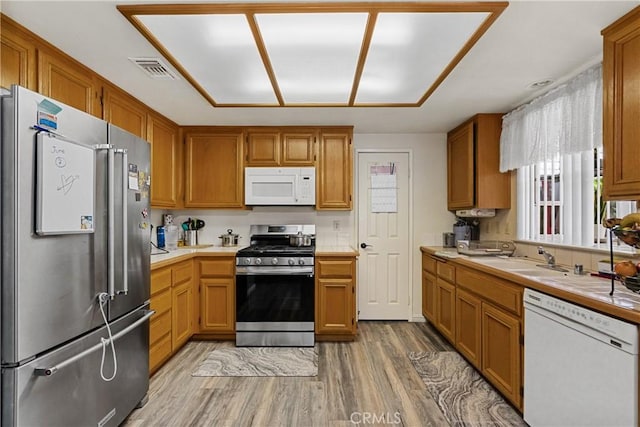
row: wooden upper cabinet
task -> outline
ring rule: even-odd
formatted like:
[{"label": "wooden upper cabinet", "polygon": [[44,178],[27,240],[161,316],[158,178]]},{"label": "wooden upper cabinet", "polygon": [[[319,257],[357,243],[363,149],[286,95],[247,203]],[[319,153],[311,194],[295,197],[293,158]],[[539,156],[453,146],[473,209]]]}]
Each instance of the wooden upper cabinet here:
[{"label": "wooden upper cabinet", "polygon": [[45,96],[50,97],[61,102],[98,117],[102,117],[101,111],[96,107],[97,99],[95,87],[94,74],[88,70],[61,56],[38,51],[38,92]]},{"label": "wooden upper cabinet", "polygon": [[281,135],[279,131],[253,131],[249,130],[246,137],[247,141],[246,166],[276,166],[280,165],[281,149]]},{"label": "wooden upper cabinet", "polygon": [[640,169],[637,162],[640,157],[640,78],[640,6],[636,8],[602,31],[604,37],[603,56],[603,133],[604,159],[604,180],[603,195],[608,200],[640,199]]},{"label": "wooden upper cabinet", "polygon": [[141,103],[134,98],[120,90],[105,84],[103,91],[103,120],[113,124],[145,140],[147,131],[147,125],[146,123],[148,110],[145,105]]},{"label": "wooden upper cabinet", "polygon": [[447,163],[448,185],[448,209],[456,209],[473,207],[475,199],[474,180],[474,145],[473,122],[468,122],[449,134],[447,140]]},{"label": "wooden upper cabinet", "polygon": [[343,128],[339,129],[321,129],[319,143],[319,160],[316,172],[316,210],[352,210],[352,192],[353,180],[352,171],[353,167],[352,152],[352,128]]},{"label": "wooden upper cabinet", "polygon": [[0,25],[2,29],[0,33],[0,62],[2,69],[0,76],[0,86],[9,89],[12,84],[17,84],[32,90],[37,90],[36,77],[36,47],[23,32],[13,21],[3,15],[0,15]]},{"label": "wooden upper cabinet", "polygon": [[281,164],[284,166],[314,166],[316,158],[315,146],[316,134],[313,130],[303,130],[297,131],[293,130],[283,132],[282,137],[282,147]]},{"label": "wooden upper cabinet", "polygon": [[479,114],[448,133],[447,142],[448,210],[476,208],[489,208],[498,209],[511,207],[511,184],[510,173],[499,173],[500,149],[501,119],[502,114]]},{"label": "wooden upper cabinet", "polygon": [[267,128],[269,129],[248,129],[246,139],[246,166],[314,166],[315,162],[315,146],[316,132],[312,129]]},{"label": "wooden upper cabinet", "polygon": [[177,126],[156,114],[151,112],[146,116],[147,128],[147,139],[151,145],[151,207],[176,208],[179,202],[179,190],[182,179],[182,169],[179,160],[181,156],[181,145]]},{"label": "wooden upper cabinet", "polygon": [[200,131],[187,130],[185,148],[185,163],[186,167],[185,190],[185,207],[215,208],[243,208],[244,185],[243,166],[243,134],[242,130],[234,131],[204,130]]}]

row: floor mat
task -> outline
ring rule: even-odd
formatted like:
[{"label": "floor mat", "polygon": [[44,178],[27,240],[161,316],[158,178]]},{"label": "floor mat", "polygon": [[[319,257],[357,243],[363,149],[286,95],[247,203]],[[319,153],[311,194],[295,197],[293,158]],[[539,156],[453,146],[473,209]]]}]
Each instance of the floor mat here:
[{"label": "floor mat", "polygon": [[527,426],[522,418],[493,388],[479,373],[456,352],[410,352],[408,356],[429,391],[449,422],[453,426]]},{"label": "floor mat", "polygon": [[239,347],[229,346],[214,349],[191,376],[230,376],[251,377],[274,376],[298,376],[303,377],[318,376],[318,356],[316,350],[312,347],[299,348],[295,347]]}]

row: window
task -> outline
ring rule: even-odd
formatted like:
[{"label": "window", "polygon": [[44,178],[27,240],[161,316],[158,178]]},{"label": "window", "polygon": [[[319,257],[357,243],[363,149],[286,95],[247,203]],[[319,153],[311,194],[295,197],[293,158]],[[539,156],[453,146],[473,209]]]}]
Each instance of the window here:
[{"label": "window", "polygon": [[553,159],[518,168],[518,239],[597,248],[608,248],[609,232],[601,225],[605,218],[620,217],[637,210],[635,201],[605,201],[602,197],[602,148],[570,154],[555,155]]}]

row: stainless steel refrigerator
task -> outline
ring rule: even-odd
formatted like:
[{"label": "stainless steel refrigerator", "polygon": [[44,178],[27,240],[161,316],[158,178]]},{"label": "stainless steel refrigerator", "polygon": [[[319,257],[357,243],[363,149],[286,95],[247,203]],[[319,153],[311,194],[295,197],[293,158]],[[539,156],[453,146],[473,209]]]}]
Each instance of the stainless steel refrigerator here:
[{"label": "stainless steel refrigerator", "polygon": [[150,229],[149,220],[149,144],[134,136],[97,118],[21,87],[13,86],[10,94],[1,96],[1,140],[0,155],[2,183],[0,197],[2,217],[1,232],[1,365],[2,426],[118,426],[135,407],[145,401],[148,388],[149,280]]}]

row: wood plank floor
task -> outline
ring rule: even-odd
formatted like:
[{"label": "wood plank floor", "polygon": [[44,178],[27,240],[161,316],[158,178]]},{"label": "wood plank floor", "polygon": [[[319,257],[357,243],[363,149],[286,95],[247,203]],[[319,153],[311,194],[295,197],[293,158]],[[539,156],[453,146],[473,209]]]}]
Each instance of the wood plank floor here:
[{"label": "wood plank floor", "polygon": [[360,321],[357,341],[346,343],[325,342],[317,344],[319,351],[318,377],[192,377],[191,373],[218,343],[207,341],[191,341],[151,378],[148,403],[142,408],[134,411],[123,425],[131,426],[352,426],[365,420],[378,422],[364,425],[447,426],[446,420],[407,357],[408,351],[447,351],[453,348],[426,323]]}]

